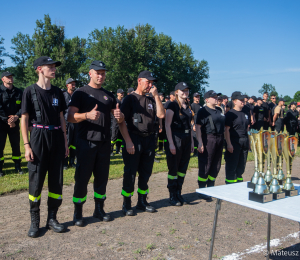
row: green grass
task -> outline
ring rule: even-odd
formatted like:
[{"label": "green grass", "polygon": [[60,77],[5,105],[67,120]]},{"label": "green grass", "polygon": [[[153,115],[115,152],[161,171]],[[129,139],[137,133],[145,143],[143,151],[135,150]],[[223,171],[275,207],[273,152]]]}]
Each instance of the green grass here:
[{"label": "green grass", "polygon": [[[24,157],[24,151],[23,140],[21,136],[22,167],[24,174],[20,175],[14,172],[14,164],[11,159],[12,153],[11,147],[8,138],[5,146],[4,154],[5,160],[3,170],[5,176],[0,178],[0,196],[6,193],[10,193],[15,191],[28,190],[28,174],[27,163]],[[123,168],[124,166],[123,161],[120,155],[111,157],[109,179],[115,179],[123,177]],[[166,160],[166,155],[163,153],[159,153],[163,156],[157,158],[161,163],[154,163],[153,169],[153,173],[164,172],[168,171]],[[69,185],[74,183],[74,177],[75,169],[70,169],[64,171],[64,185]],[[197,157],[191,157],[189,165],[189,169],[194,168],[198,168],[198,161]],[[252,153],[248,153],[248,161],[253,161],[253,157]],[[44,187],[48,187],[48,177],[46,176]],[[297,156],[300,156],[300,148],[297,151]],[[91,177],[90,182],[93,183],[93,177]],[[224,164],[224,156],[222,159],[222,164]]]}]

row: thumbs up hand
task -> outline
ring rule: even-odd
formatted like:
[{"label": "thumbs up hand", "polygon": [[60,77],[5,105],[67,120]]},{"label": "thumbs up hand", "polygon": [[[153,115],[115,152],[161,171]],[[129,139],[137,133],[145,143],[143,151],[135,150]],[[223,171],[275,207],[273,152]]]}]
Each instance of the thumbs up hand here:
[{"label": "thumbs up hand", "polygon": [[94,120],[94,121],[98,120],[100,116],[100,112],[98,110],[97,112],[98,105],[96,104],[95,106],[90,112],[86,113],[86,119]]},{"label": "thumbs up hand", "polygon": [[113,114],[114,116],[117,120],[119,123],[124,117],[124,116],[119,107],[119,103],[116,104],[116,110],[115,108]]}]

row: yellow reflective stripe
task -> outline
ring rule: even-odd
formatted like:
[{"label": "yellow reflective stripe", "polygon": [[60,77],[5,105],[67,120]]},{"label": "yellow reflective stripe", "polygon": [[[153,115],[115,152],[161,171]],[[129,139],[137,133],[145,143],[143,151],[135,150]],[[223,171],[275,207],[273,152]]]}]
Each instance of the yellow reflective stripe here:
[{"label": "yellow reflective stripe", "polygon": [[111,141],[111,144],[115,144],[115,141]]},{"label": "yellow reflective stripe", "polygon": [[97,198],[102,199],[106,198],[106,194],[102,195],[95,192],[94,193],[94,197]]},{"label": "yellow reflective stripe", "polygon": [[70,150],[70,148],[76,150],[76,147],[72,145],[70,145],[69,148]]},{"label": "yellow reflective stripe", "polygon": [[17,100],[16,103],[17,104],[21,104],[21,100]]},{"label": "yellow reflective stripe", "polygon": [[4,160],[4,157],[2,157],[1,156],[0,161]]},{"label": "yellow reflective stripe", "polygon": [[12,159],[21,159],[21,156],[12,156]]},{"label": "yellow reflective stripe", "polygon": [[177,179],[177,176],[168,175],[168,179],[174,179],[172,180]]},{"label": "yellow reflective stripe", "polygon": [[158,142],[164,142],[164,140],[158,140]]},{"label": "yellow reflective stripe", "polygon": [[243,181],[243,178],[237,178],[238,181]]},{"label": "yellow reflective stripe", "polygon": [[208,179],[212,181],[215,181],[216,178],[212,177],[213,176],[208,175]]},{"label": "yellow reflective stripe", "polygon": [[76,203],[81,203],[85,201],[86,201],[87,197],[87,195],[83,198],[79,198],[73,197],[73,202]]},{"label": "yellow reflective stripe", "polygon": [[117,139],[116,142],[122,142],[124,140],[120,139]]},{"label": "yellow reflective stripe", "polygon": [[142,189],[138,188],[137,192],[141,194],[149,194],[149,189],[145,190],[140,190]]},{"label": "yellow reflective stripe", "polygon": [[208,178],[205,179],[198,176],[198,181],[205,182],[207,182]]},{"label": "yellow reflective stripe", "polygon": [[55,199],[62,200],[62,195],[61,194],[57,194],[49,192],[48,193],[48,197],[54,198]]},{"label": "yellow reflective stripe", "polygon": [[177,172],[177,175],[181,177],[185,177],[186,174],[179,172]]},{"label": "yellow reflective stripe", "polygon": [[135,192],[129,193],[128,193],[122,189],[121,195],[125,196],[126,197],[132,197],[134,193]]},{"label": "yellow reflective stripe", "polygon": [[35,197],[29,194],[29,200],[30,200],[34,202],[38,202],[38,199],[39,201],[41,197],[41,193],[38,197]]},{"label": "yellow reflective stripe", "polygon": [[225,179],[226,182],[233,183],[237,182],[237,180],[231,180]]}]

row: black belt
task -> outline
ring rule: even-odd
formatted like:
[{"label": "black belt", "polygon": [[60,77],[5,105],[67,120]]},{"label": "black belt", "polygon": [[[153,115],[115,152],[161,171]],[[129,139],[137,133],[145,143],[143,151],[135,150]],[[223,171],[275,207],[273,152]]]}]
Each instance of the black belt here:
[{"label": "black belt", "polygon": [[147,137],[154,134],[154,132],[147,133],[143,133],[138,131],[129,131],[129,133],[135,134],[143,137]]},{"label": "black belt", "polygon": [[187,134],[191,133],[191,129],[176,129],[172,130],[172,132],[173,133]]}]

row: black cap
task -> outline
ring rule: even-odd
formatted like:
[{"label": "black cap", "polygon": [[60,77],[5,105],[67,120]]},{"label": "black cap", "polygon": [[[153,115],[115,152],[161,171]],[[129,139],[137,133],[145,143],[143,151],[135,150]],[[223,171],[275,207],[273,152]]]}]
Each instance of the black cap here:
[{"label": "black cap", "polygon": [[257,101],[259,100],[261,101],[264,100],[260,97],[259,98],[258,96]]},{"label": "black cap", "polygon": [[1,74],[1,78],[9,76],[14,76],[14,74],[9,72],[10,71],[6,71]]},{"label": "black cap", "polygon": [[249,97],[254,100],[255,103],[257,100],[258,99],[254,96]]},{"label": "black cap", "polygon": [[228,97],[229,96],[225,95],[220,96],[224,99],[228,99]]},{"label": "black cap", "polygon": [[159,97],[160,95],[164,96],[164,93],[160,92],[158,93]]},{"label": "black cap", "polygon": [[89,68],[91,71],[91,69],[98,70],[103,70],[107,71],[105,63],[101,61],[96,60],[92,62]]},{"label": "black cap", "polygon": [[207,91],[204,95],[204,99],[205,99],[216,96],[220,96],[222,94],[220,93],[216,93],[214,90],[211,90]]},{"label": "black cap", "polygon": [[132,87],[128,89],[127,93],[130,93],[134,91],[134,87],[133,89]]},{"label": "black cap", "polygon": [[190,87],[188,87],[188,86],[185,82],[182,82],[178,83],[175,87],[175,91],[178,90],[190,89]]},{"label": "black cap", "polygon": [[243,99],[247,96],[245,95],[243,95],[240,91],[237,91],[233,92],[231,96],[231,100],[239,99],[240,100],[245,100]]},{"label": "black cap", "polygon": [[71,78],[69,78],[68,80],[67,78],[66,84],[68,84],[72,82],[77,82],[77,81]]},{"label": "black cap", "polygon": [[173,92],[170,92],[170,96],[171,95],[175,96],[175,91],[171,91]]},{"label": "black cap", "polygon": [[164,99],[170,99],[170,96],[168,95],[164,97],[166,98]]},{"label": "black cap", "polygon": [[157,81],[157,79],[153,77],[153,74],[149,71],[143,71],[139,74],[138,78],[145,78],[152,81]]},{"label": "black cap", "polygon": [[59,61],[54,61],[49,57],[45,56],[41,56],[43,57],[40,57],[34,61],[33,65],[35,70],[37,69],[37,67],[45,65],[55,64],[56,68],[57,67],[61,65],[61,62]]},{"label": "black cap", "polygon": [[283,98],[279,98],[279,101],[283,101],[286,102]]},{"label": "black cap", "polygon": [[117,93],[124,93],[123,89],[119,89],[118,88]]},{"label": "black cap", "polygon": [[193,97],[199,96],[201,95],[197,92],[193,94]]},{"label": "black cap", "polygon": [[250,97],[247,95],[245,95],[245,98],[249,99]]},{"label": "black cap", "polygon": [[291,105],[297,105],[297,102],[294,102],[294,101],[289,104]]}]

